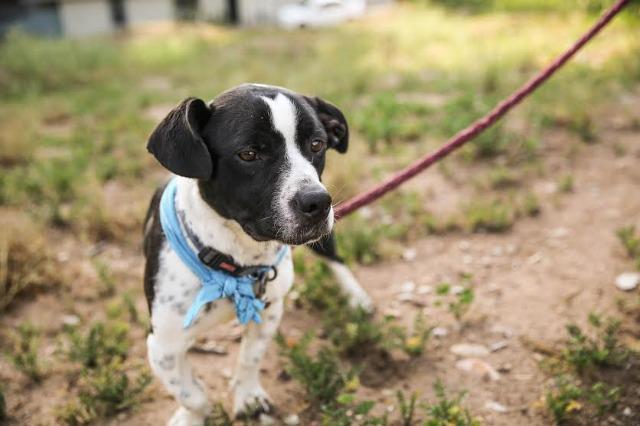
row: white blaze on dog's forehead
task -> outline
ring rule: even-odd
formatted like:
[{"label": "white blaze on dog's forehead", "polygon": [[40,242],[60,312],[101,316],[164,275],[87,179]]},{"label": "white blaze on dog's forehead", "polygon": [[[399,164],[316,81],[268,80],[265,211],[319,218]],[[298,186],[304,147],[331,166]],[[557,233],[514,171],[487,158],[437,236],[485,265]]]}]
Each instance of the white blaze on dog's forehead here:
[{"label": "white blaze on dog's forehead", "polygon": [[286,96],[279,92],[276,97],[273,99],[263,96],[262,98],[269,107],[271,112],[271,118],[274,129],[281,133],[287,144],[295,144],[296,129],[297,113],[296,108],[292,101]]}]

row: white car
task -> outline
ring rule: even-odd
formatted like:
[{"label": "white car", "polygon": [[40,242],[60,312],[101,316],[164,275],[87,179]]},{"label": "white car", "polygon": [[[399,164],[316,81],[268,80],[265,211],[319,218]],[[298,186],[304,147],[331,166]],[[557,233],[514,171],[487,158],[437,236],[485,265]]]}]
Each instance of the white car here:
[{"label": "white car", "polygon": [[366,8],[366,0],[304,0],[297,4],[291,4],[283,6],[278,12],[278,21],[281,26],[289,29],[309,27],[313,27],[332,26],[355,18],[362,15]]}]

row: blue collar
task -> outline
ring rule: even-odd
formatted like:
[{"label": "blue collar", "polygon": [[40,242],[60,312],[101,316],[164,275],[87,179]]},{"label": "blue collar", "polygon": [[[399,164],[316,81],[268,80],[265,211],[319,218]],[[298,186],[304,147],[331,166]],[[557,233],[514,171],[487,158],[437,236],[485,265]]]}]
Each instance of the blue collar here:
[{"label": "blue collar", "polygon": [[184,318],[183,323],[184,328],[191,326],[202,307],[209,303],[222,298],[229,298],[233,300],[237,318],[241,324],[246,324],[252,320],[257,323],[261,322],[260,312],[265,308],[264,302],[257,298],[254,293],[253,286],[257,282],[264,286],[268,273],[275,268],[283,259],[289,250],[289,246],[285,245],[279,250],[276,261],[271,266],[259,266],[251,269],[252,273],[248,275],[234,275],[219,269],[214,269],[204,264],[198,256],[194,253],[185,237],[175,206],[175,197],[177,186],[175,177],[167,185],[163,193],[160,204],[160,220],[163,231],[171,247],[181,260],[201,281],[202,286]]}]

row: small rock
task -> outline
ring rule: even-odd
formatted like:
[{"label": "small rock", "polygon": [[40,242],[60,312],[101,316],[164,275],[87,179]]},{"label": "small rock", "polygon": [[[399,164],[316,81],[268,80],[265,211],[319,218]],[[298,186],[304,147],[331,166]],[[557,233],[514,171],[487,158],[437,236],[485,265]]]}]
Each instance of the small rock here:
[{"label": "small rock", "polygon": [[232,375],[232,373],[230,369],[228,368],[223,368],[221,372],[223,378],[227,379],[231,379]]},{"label": "small rock", "polygon": [[484,345],[467,343],[461,343],[459,344],[455,344],[451,346],[450,351],[454,354],[463,357],[483,357],[488,356],[490,352]]},{"label": "small rock", "polygon": [[274,418],[267,414],[263,413],[261,415],[260,413],[259,421],[261,425],[267,425],[265,426],[275,425],[276,423]]},{"label": "small rock", "polygon": [[127,413],[126,413],[122,412],[124,413],[119,413],[116,417],[118,421],[122,422],[122,421],[126,420],[127,416]]},{"label": "small rock", "polygon": [[386,388],[381,391],[382,395],[386,397],[390,397],[394,395],[395,393],[396,392],[392,389]]},{"label": "small rock", "polygon": [[465,290],[465,287],[460,285],[454,285],[452,286],[451,287],[451,293],[455,295],[459,295],[460,294]]},{"label": "small rock", "polygon": [[533,255],[528,258],[527,259],[527,263],[531,265],[534,265],[540,263],[542,260],[542,255],[539,253],[534,253]]},{"label": "small rock", "polygon": [[500,413],[504,413],[508,412],[508,409],[503,405],[495,401],[487,401],[485,404],[485,408],[492,411]]},{"label": "small rock", "polygon": [[408,248],[402,253],[402,257],[405,261],[410,262],[414,261],[417,257],[417,253],[416,249],[412,248]]},{"label": "small rock", "polygon": [[70,257],[69,253],[65,251],[59,251],[56,257],[57,261],[63,263],[69,261]]},{"label": "small rock", "polygon": [[463,240],[458,243],[458,247],[461,251],[465,252],[469,250],[471,248],[471,244],[470,242],[466,240]]},{"label": "small rock", "polygon": [[627,417],[631,417],[633,414],[633,412],[631,408],[629,407],[625,407],[622,413],[623,415]]},{"label": "small rock", "polygon": [[505,338],[509,338],[513,335],[513,331],[509,328],[502,325],[497,324],[493,326],[492,326],[490,330],[490,332],[495,334],[499,334],[505,337]]},{"label": "small rock", "polygon": [[444,337],[448,335],[448,331],[446,328],[442,327],[435,327],[432,331],[432,335],[435,337],[439,338]]},{"label": "small rock", "polygon": [[619,275],[618,276],[615,281],[615,284],[618,289],[625,291],[630,291],[635,289],[640,283],[640,273],[632,272],[626,272]]},{"label": "small rock", "polygon": [[67,326],[75,326],[79,324],[80,322],[80,318],[76,315],[71,314],[69,315],[63,315],[62,320],[63,324]]},{"label": "small rock", "polygon": [[483,379],[488,380],[496,381],[500,379],[500,375],[491,365],[484,361],[480,359],[476,358],[466,358],[459,361],[455,364],[456,368],[463,371],[475,374],[482,377]]},{"label": "small rock", "polygon": [[506,348],[508,346],[508,342],[504,340],[502,340],[490,344],[489,346],[489,350],[492,352],[496,352]]},{"label": "small rock", "polygon": [[513,368],[511,364],[510,363],[506,363],[504,364],[503,364],[498,367],[498,371],[501,373],[509,373]]},{"label": "small rock", "polygon": [[469,264],[473,263],[473,257],[470,255],[464,255],[462,259],[463,263],[468,265]]},{"label": "small rock", "polygon": [[423,285],[419,286],[416,292],[419,295],[424,295],[428,294],[432,292],[432,288],[430,286],[426,285]]},{"label": "small rock", "polygon": [[566,228],[562,227],[557,227],[559,228],[554,228],[549,234],[551,238],[563,238],[568,236],[570,231]]},{"label": "small rock", "polygon": [[494,257],[498,257],[502,256],[504,251],[502,247],[500,246],[496,246],[492,249],[491,253]]},{"label": "small rock", "polygon": [[403,283],[402,283],[400,287],[400,291],[404,293],[410,293],[414,291],[416,286],[414,282],[412,281],[407,281]]},{"label": "small rock", "polygon": [[298,415],[296,414],[290,414],[283,419],[285,425],[290,426],[295,426],[300,424],[300,420]]}]

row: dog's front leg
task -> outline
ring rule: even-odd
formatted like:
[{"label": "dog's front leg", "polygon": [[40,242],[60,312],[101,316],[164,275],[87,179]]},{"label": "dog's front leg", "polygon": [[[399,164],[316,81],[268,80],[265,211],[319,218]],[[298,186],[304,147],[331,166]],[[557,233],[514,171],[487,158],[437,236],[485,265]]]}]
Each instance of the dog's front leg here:
[{"label": "dog's front leg", "polygon": [[232,384],[234,395],[234,413],[236,417],[249,416],[255,416],[261,413],[269,413],[272,409],[272,405],[268,395],[261,385],[259,376],[261,362],[270,342],[277,330],[283,313],[283,299],[274,302],[260,314],[263,320],[261,324],[251,323],[246,327],[240,349],[234,378]]},{"label": "dog's front leg", "polygon": [[201,383],[194,377],[191,365],[186,356],[189,343],[186,336],[175,333],[164,333],[155,330],[147,337],[148,356],[153,372],[162,382],[168,391],[179,402],[180,407],[168,422],[169,426],[199,426],[204,425],[206,416],[209,414],[211,407]]}]

